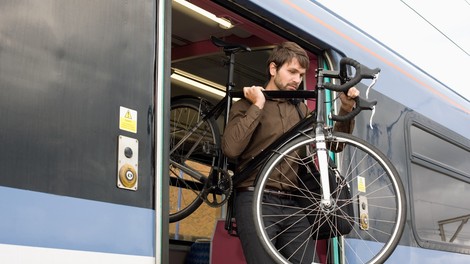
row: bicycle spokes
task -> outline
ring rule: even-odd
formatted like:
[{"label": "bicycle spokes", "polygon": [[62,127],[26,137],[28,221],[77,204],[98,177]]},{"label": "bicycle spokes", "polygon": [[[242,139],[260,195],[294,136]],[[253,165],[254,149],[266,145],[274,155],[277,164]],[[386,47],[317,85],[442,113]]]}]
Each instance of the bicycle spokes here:
[{"label": "bicycle spokes", "polygon": [[[281,263],[296,262],[299,255],[285,252],[279,242],[276,234],[293,232],[304,238],[295,251],[300,252],[307,250],[306,245],[315,244],[308,249],[315,250],[318,244],[327,239],[341,236],[338,245],[340,250],[346,253],[348,262],[357,263],[383,263],[390,255],[400,239],[405,219],[405,200],[403,187],[396,171],[386,157],[370,144],[348,134],[335,133],[325,139],[328,147],[341,145],[341,152],[336,155],[336,165],[332,164],[328,166],[328,177],[326,183],[321,179],[318,170],[318,155],[320,151],[314,137],[303,136],[280,149],[267,163],[261,172],[255,192],[254,210],[257,231],[267,251]],[[266,190],[282,185],[283,191],[278,195],[279,203],[272,203],[266,200]],[[331,201],[329,205],[322,202],[325,183],[329,185],[331,193]],[[327,253],[330,254],[335,249],[327,242]],[[305,226],[304,231],[294,231],[294,226]],[[282,226],[282,231],[271,231]],[[273,209],[280,213],[272,214]]]}]

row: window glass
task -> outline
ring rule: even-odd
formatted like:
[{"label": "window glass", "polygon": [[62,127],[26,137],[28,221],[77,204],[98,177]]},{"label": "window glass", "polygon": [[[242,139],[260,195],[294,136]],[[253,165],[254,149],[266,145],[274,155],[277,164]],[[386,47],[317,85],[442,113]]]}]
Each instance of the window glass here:
[{"label": "window glass", "polygon": [[446,166],[450,169],[457,170],[468,175],[470,174],[470,161],[469,163],[470,152],[467,150],[450,142],[436,136],[417,127],[413,126],[411,128],[411,138],[412,152],[415,157],[421,156],[428,160],[432,161],[434,163]]},{"label": "window glass", "polygon": [[415,126],[411,126],[411,156],[412,160],[411,167],[412,204],[415,229],[420,241],[446,243],[466,247],[470,246],[470,209],[470,185],[467,179],[470,173],[469,165],[467,160],[470,155],[469,151],[444,139]]},{"label": "window glass", "polygon": [[[412,177],[414,213],[416,230],[419,236],[423,240],[427,240],[445,242],[451,242],[457,244],[470,245],[470,221],[467,223],[470,217],[470,184],[451,177],[417,164],[412,164]],[[462,223],[461,231],[458,229]],[[450,240],[455,236],[454,241]]]}]

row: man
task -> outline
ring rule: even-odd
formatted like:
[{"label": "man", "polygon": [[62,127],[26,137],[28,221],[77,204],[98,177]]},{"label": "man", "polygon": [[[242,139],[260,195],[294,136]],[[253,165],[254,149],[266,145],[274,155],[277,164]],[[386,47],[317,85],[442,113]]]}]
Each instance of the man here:
[{"label": "man", "polygon": [[[269,80],[265,88],[259,86],[243,87],[245,98],[233,104],[222,141],[222,149],[225,155],[243,164],[251,159],[267,148],[270,144],[296,124],[301,118],[295,106],[287,100],[266,100],[262,92],[264,90],[288,91],[297,90],[309,66],[309,59],[307,53],[299,46],[292,42],[285,42],[276,47],[267,62]],[[248,187],[253,186],[257,171],[254,171],[247,180],[236,187],[236,196],[234,204],[238,232],[245,257],[248,263],[272,263],[271,259],[264,250],[256,234],[253,219],[252,208],[253,192]],[[356,88],[350,88],[348,95],[340,94],[341,103],[340,116],[352,110],[355,103],[353,99],[360,94]],[[314,258],[312,249],[311,256],[296,254],[295,250],[299,246],[292,243],[283,248],[289,254],[293,253],[292,263],[301,263],[302,259],[310,264]],[[298,233],[294,234],[287,232],[282,233],[277,242],[282,241],[282,235],[291,238],[304,234],[299,234],[310,225],[305,217],[302,222],[296,223],[298,227]],[[335,123],[335,130],[348,133],[352,132],[354,121]],[[308,109],[305,104],[301,104],[302,111],[306,114]],[[316,258],[314,262],[320,262]]]}]

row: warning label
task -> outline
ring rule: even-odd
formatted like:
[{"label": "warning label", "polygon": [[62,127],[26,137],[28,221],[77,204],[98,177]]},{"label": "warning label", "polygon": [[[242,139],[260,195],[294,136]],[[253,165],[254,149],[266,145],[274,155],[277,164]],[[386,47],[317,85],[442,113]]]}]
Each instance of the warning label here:
[{"label": "warning label", "polygon": [[358,176],[357,179],[358,187],[358,191],[361,192],[366,192],[366,185],[365,178],[360,176]]},{"label": "warning label", "polygon": [[124,107],[120,106],[120,111],[119,128],[122,130],[134,133],[137,133],[137,111]]}]

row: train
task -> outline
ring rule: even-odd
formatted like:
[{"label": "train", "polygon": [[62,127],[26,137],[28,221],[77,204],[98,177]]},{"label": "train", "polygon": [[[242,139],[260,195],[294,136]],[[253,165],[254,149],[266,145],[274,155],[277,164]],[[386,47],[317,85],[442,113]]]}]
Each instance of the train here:
[{"label": "train", "polygon": [[[215,226],[225,217],[226,209],[203,206],[190,217],[172,224],[168,222],[170,189],[168,175],[169,159],[169,111],[172,96],[190,95],[214,102],[220,99],[226,83],[223,52],[210,42],[212,36],[251,47],[251,52],[238,53],[235,68],[235,88],[263,84],[266,80],[265,61],[274,44],[284,41],[295,41],[309,53],[312,65],[304,80],[304,87],[315,87],[315,67],[338,69],[341,57],[350,57],[369,67],[381,69],[380,78],[368,97],[378,101],[374,116],[367,112],[358,116],[353,134],[377,146],[394,164],[405,187],[407,200],[407,219],[400,243],[386,263],[468,263],[470,259],[470,205],[470,101],[390,48],[315,1],[301,0],[191,0],[104,0],[100,1],[42,0],[0,1],[0,187],[0,263],[185,263],[191,254],[192,245],[202,242],[213,243]],[[327,263],[350,263],[346,252],[336,252],[342,256]],[[364,94],[365,83],[357,87]]]}]

